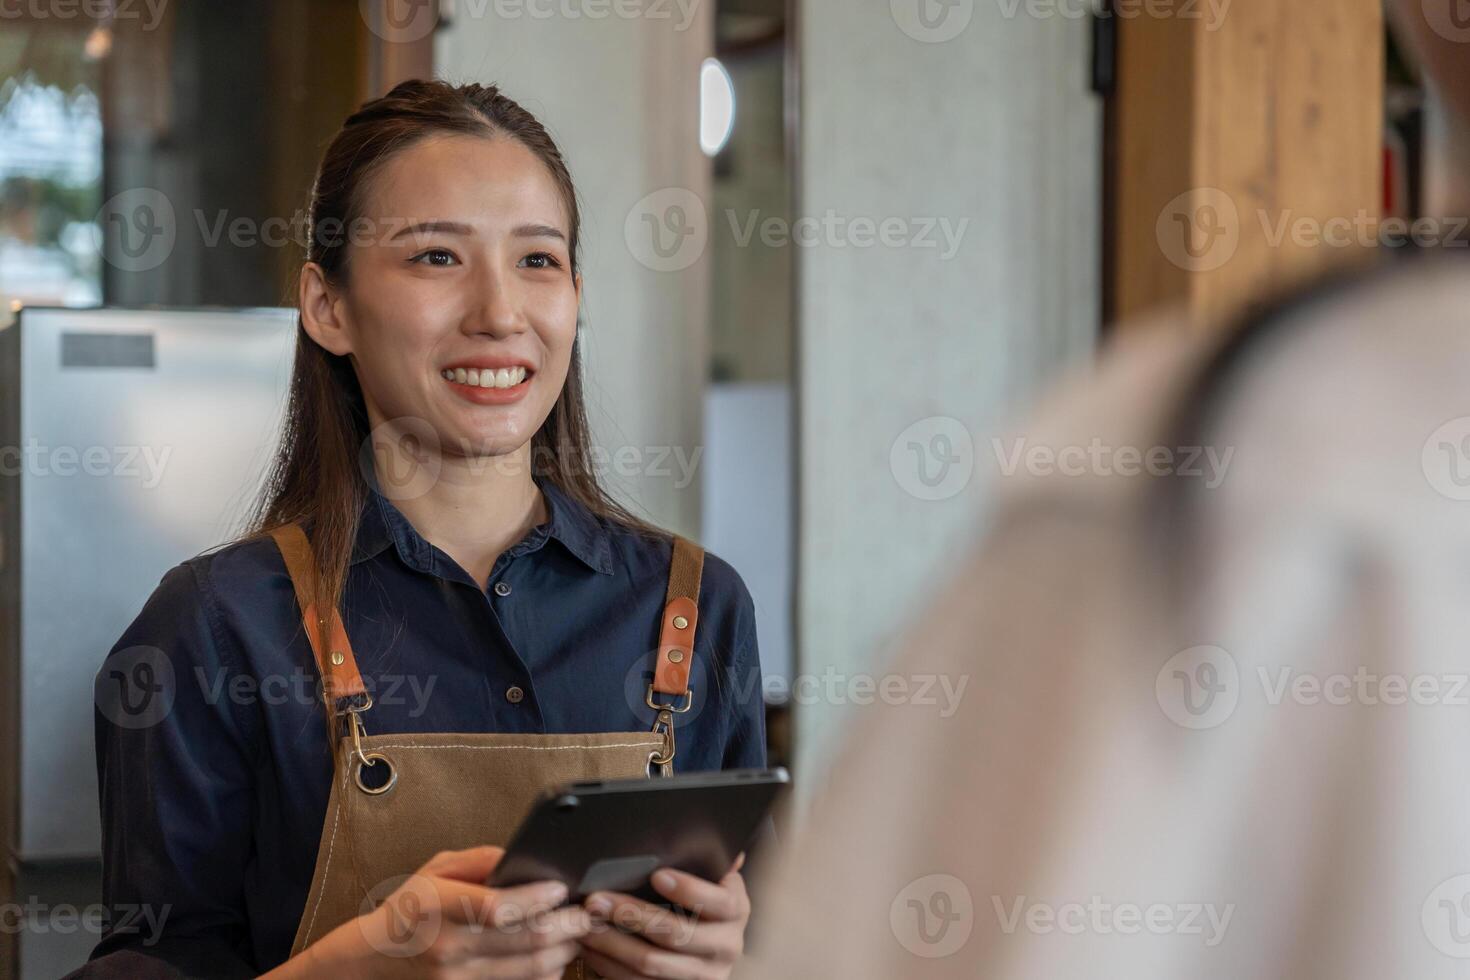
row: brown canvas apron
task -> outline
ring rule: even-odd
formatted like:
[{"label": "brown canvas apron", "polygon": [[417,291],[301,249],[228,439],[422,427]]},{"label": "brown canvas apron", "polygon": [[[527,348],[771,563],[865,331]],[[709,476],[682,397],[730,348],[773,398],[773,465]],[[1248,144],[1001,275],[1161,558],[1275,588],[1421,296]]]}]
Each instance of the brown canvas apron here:
[{"label": "brown canvas apron", "polygon": [[[292,950],[293,956],[334,928],[366,912],[439,851],[489,844],[503,846],[537,797],[548,788],[570,781],[647,777],[653,764],[669,776],[674,754],[674,714],[688,710],[691,700],[688,680],[693,652],[704,550],[682,537],[675,540],[654,676],[644,699],[658,714],[652,730],[579,734],[457,733],[368,734],[365,719],[373,702],[362,681],[339,612],[332,609],[327,650],[319,649],[316,613],[310,595],[316,564],[305,532],[295,523],[272,531],[294,584],[306,630],[340,737],[315,871]],[[567,967],[565,978],[594,977],[580,958]]]}]

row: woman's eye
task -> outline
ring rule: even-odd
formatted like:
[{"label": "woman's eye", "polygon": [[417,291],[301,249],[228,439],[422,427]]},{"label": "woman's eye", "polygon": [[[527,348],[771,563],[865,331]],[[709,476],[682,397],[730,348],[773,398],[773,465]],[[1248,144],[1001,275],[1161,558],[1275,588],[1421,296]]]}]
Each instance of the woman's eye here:
[{"label": "woman's eye", "polygon": [[[414,257],[411,261],[418,264],[424,264],[440,266],[445,266],[457,261],[455,257],[451,252],[441,249],[431,249]],[[431,261],[424,262],[425,258]]]},{"label": "woman's eye", "polygon": [[560,268],[560,263],[554,256],[549,253],[541,252],[543,253],[534,253],[526,257],[525,261],[530,264],[531,268],[537,269]]}]

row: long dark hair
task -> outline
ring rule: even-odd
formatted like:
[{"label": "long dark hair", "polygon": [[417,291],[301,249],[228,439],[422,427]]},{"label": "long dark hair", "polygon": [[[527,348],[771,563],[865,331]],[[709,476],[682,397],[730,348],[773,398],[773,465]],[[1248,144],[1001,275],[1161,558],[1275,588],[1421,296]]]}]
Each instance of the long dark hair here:
[{"label": "long dark hair", "polygon": [[[318,609],[340,608],[361,511],[370,493],[371,468],[360,464],[371,434],[362,391],[349,357],[331,354],[309,336],[298,320],[295,360],[280,444],[241,540],[263,537],[278,527],[298,522],[308,527],[319,576],[310,591]],[[331,286],[346,287],[352,271],[346,231],[357,225],[373,178],[392,157],[432,134],[456,134],[515,139],[538,156],[558,186],[569,218],[570,273],[575,276],[578,264],[580,214],[574,186],[560,151],[539,120],[495,87],[410,79],[349,116],[323,156],[312,190],[307,260],[319,264]],[[584,403],[579,341],[574,341],[566,383],[531,444],[531,470],[603,519],[640,534],[667,539],[670,535],[633,515],[605,491],[591,465],[591,443]],[[326,625],[319,625],[322,650],[328,648]]]}]

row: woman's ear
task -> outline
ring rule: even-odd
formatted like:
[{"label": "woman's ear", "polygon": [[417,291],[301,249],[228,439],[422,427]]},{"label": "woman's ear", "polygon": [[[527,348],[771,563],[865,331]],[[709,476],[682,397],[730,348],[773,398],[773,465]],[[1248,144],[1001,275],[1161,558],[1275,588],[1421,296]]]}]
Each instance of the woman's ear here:
[{"label": "woman's ear", "polygon": [[300,279],[298,302],[303,327],[314,341],[332,354],[345,355],[352,351],[351,339],[348,333],[343,302],[326,280],[323,270],[317,263],[308,262],[303,267]]}]

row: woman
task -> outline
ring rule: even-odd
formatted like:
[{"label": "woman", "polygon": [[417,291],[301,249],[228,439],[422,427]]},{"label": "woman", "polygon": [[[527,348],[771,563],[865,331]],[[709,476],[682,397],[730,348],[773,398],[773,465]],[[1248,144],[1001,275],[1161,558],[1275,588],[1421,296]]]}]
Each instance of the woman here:
[{"label": "woman", "polygon": [[170,570],[98,674],[99,699],[118,687],[155,699],[138,714],[98,708],[97,739],[107,905],[153,909],[153,931],[114,920],[92,957],[91,971],[136,975],[548,977],[567,975],[725,977],[739,954],[749,906],[738,867],[717,884],[675,872],[654,874],[654,887],[694,915],[676,915],[613,893],[568,908],[556,882],[496,891],[483,885],[516,821],[541,788],[569,780],[764,765],[762,706],[752,601],[739,577],[726,563],[640,521],[608,499],[592,470],[577,347],[579,213],[567,167],[541,124],[493,87],[409,81],[350,116],[325,153],[313,192],[311,244],[299,285],[300,327],[284,439],[248,536]]}]

